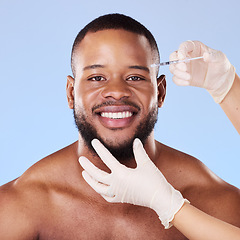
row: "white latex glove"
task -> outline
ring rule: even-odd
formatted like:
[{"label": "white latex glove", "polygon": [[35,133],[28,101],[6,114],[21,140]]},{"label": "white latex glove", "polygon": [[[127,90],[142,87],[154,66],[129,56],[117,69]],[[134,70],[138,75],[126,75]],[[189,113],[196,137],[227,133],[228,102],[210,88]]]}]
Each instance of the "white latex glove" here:
[{"label": "white latex glove", "polygon": [[129,168],[119,163],[105,147],[101,144],[99,140],[93,139],[92,145],[102,160],[112,172],[110,174],[97,168],[85,157],[80,157],[79,161],[82,167],[85,169],[82,173],[83,177],[88,184],[108,202],[118,202],[135,204],[136,205],[148,207],[154,210],[158,215],[165,228],[170,228],[174,216],[180,209],[185,202],[189,202],[183,198],[180,192],[176,190],[168,183],[163,175],[150,159],[146,153],[140,140],[134,139],[133,150],[137,166],[135,169]]},{"label": "white latex glove", "polygon": [[186,58],[190,58],[203,56],[205,58],[202,59],[190,61],[187,63],[179,63],[170,65],[170,70],[173,75],[173,81],[178,85],[184,86],[188,85],[205,88],[212,96],[216,103],[221,103],[224,98],[227,94],[232,86],[235,76],[235,68],[231,64],[225,55],[220,51],[215,50],[208,47],[202,43],[198,41],[187,41],[182,43],[177,51],[173,52],[170,56],[170,60],[182,60]]}]

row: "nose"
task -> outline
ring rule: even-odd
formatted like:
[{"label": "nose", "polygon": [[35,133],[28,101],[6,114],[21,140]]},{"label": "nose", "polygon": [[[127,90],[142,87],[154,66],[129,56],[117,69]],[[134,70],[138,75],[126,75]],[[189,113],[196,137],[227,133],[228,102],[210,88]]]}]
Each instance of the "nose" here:
[{"label": "nose", "polygon": [[121,79],[110,79],[106,84],[104,87],[104,88],[101,93],[104,98],[113,98],[116,100],[121,100],[119,99],[130,97],[132,93],[126,81],[127,80]]}]

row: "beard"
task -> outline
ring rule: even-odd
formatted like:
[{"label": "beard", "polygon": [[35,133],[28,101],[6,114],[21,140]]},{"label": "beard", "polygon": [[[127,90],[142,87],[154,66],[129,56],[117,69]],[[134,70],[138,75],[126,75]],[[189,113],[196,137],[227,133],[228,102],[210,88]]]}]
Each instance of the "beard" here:
[{"label": "beard", "polygon": [[146,117],[141,121],[139,123],[137,127],[133,136],[126,140],[116,146],[110,143],[106,143],[103,139],[97,132],[96,128],[89,122],[87,117],[83,113],[83,111],[80,111],[78,107],[78,110],[74,102],[74,107],[73,111],[75,123],[80,135],[81,135],[86,145],[91,152],[95,154],[96,153],[94,149],[91,144],[91,141],[96,138],[104,145],[119,162],[123,163],[129,160],[134,158],[133,149],[133,142],[135,138],[139,138],[144,145],[147,139],[152,132],[157,121],[158,113],[158,107],[157,103],[154,105]]}]

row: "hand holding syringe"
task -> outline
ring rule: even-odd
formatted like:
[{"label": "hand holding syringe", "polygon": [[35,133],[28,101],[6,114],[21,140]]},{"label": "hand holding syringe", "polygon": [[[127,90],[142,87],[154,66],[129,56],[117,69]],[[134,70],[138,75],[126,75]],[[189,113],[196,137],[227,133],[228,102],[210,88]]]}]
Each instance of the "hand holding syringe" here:
[{"label": "hand holding syringe", "polygon": [[184,62],[186,63],[190,61],[199,59],[203,59],[203,56],[200,57],[188,58],[181,60],[176,60],[164,62],[157,64],[152,64],[151,67],[162,66],[169,65],[175,63],[179,63]]},{"label": "hand holding syringe", "polygon": [[[179,46],[178,50],[173,52],[169,57],[170,61],[168,62],[152,65],[152,67],[167,65],[169,65],[169,70],[173,75],[172,79],[175,84],[182,86],[192,86],[205,88],[210,93],[213,98],[217,103],[221,103],[231,88],[234,81],[235,75],[235,70],[234,66],[230,63],[225,54],[220,51],[211,48],[198,41],[186,41]],[[189,63],[187,62],[192,61],[191,64],[173,64],[182,62]]]}]

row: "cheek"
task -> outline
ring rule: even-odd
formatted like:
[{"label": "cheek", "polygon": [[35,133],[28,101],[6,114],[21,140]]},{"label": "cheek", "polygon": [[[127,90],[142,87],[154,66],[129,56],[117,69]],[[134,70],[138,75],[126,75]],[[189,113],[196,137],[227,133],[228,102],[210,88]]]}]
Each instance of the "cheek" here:
[{"label": "cheek", "polygon": [[148,111],[156,104],[157,100],[157,91],[156,86],[153,85],[155,84],[152,84],[138,91],[138,97],[144,108],[145,109]]},{"label": "cheek", "polygon": [[99,89],[95,89],[92,87],[86,86],[83,84],[82,83],[80,87],[80,85],[76,85],[74,91],[75,100],[76,104],[83,106],[85,108],[90,106],[94,104],[94,103],[97,99],[97,97],[99,94]]}]

